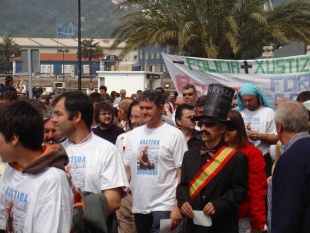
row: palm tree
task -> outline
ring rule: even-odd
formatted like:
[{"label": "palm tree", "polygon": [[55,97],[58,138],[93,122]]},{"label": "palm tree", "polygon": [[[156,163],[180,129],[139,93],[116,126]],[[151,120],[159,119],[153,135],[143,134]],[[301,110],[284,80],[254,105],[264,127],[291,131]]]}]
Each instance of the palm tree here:
[{"label": "palm tree", "polygon": [[21,50],[20,52],[20,47],[19,45],[15,43],[14,38],[9,35],[5,35],[1,37],[0,46],[0,56],[6,60],[1,63],[5,66],[4,69],[4,70],[8,71],[12,70],[12,64],[10,61],[11,58],[20,56]]},{"label": "palm tree", "polygon": [[94,39],[92,38],[90,39],[85,39],[82,41],[81,42],[81,55],[83,58],[87,58],[89,62],[90,77],[90,81],[92,84],[92,63],[93,59],[95,59],[99,60],[104,54],[102,47],[99,46],[99,42],[94,43]]},{"label": "palm tree", "polygon": [[268,0],[128,0],[119,6],[118,10],[132,8],[137,10],[122,17],[123,25],[116,29],[112,34],[115,39],[112,48],[114,48],[122,42],[126,43],[125,47],[120,56],[121,58],[130,51],[145,45],[156,46],[160,45],[172,47],[182,54],[193,56],[215,58],[229,58],[236,59],[240,58],[247,59],[257,57],[261,52],[263,46],[270,43],[281,44],[294,40],[310,43],[310,3],[298,1],[277,6],[273,11],[268,11],[264,10],[264,5]]}]

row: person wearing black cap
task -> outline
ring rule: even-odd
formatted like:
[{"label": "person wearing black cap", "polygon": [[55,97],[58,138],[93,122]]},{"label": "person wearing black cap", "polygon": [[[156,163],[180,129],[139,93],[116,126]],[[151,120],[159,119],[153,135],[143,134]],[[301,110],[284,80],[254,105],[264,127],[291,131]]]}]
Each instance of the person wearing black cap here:
[{"label": "person wearing black cap", "polygon": [[[182,213],[187,219],[184,225],[184,233],[238,233],[238,207],[243,201],[247,194],[248,160],[246,156],[240,152],[228,147],[223,140],[223,136],[228,126],[229,130],[235,126],[226,120],[232,101],[234,90],[219,84],[211,84],[208,89],[208,93],[203,115],[192,119],[199,122],[201,136],[206,148],[200,149],[195,149],[185,152],[181,169],[181,179],[177,189],[177,195],[178,205]],[[194,211],[202,211],[206,215],[211,217],[212,223],[210,227],[194,225],[193,218],[195,218]]]}]

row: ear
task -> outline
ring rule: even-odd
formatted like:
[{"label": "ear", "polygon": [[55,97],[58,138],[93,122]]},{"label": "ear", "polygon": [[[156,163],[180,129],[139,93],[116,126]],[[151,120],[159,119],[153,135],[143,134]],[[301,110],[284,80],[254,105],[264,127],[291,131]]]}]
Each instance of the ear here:
[{"label": "ear", "polygon": [[276,123],[276,129],[278,134],[283,132],[283,125],[280,123]]},{"label": "ear", "polygon": [[13,146],[16,146],[19,142],[19,137],[17,135],[13,135],[11,139],[11,142]]},{"label": "ear", "polygon": [[164,105],[162,105],[159,107],[157,108],[162,112],[160,113],[164,113]]},{"label": "ear", "polygon": [[176,118],[175,117],[175,121],[178,127],[182,126],[181,125],[181,120]]},{"label": "ear", "polygon": [[82,116],[81,112],[78,112],[76,116],[74,118],[75,123],[78,123],[82,121]]}]

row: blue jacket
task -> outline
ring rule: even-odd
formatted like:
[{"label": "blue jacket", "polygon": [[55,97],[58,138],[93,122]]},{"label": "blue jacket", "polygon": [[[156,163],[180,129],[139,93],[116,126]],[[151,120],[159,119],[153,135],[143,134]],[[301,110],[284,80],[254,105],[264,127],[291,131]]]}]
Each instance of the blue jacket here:
[{"label": "blue jacket", "polygon": [[271,227],[272,233],[310,233],[310,138],[304,138],[297,141],[282,154],[275,168],[272,180],[272,214]]}]

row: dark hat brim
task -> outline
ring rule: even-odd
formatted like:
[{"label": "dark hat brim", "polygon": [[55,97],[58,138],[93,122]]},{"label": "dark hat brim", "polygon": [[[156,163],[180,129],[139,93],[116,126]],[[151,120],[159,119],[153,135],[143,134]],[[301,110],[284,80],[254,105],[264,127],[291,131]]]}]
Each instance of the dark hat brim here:
[{"label": "dark hat brim", "polygon": [[212,118],[217,119],[211,116],[208,116],[204,115],[202,116],[196,116],[192,118],[191,117],[191,121],[200,121],[201,119],[208,118]]}]

